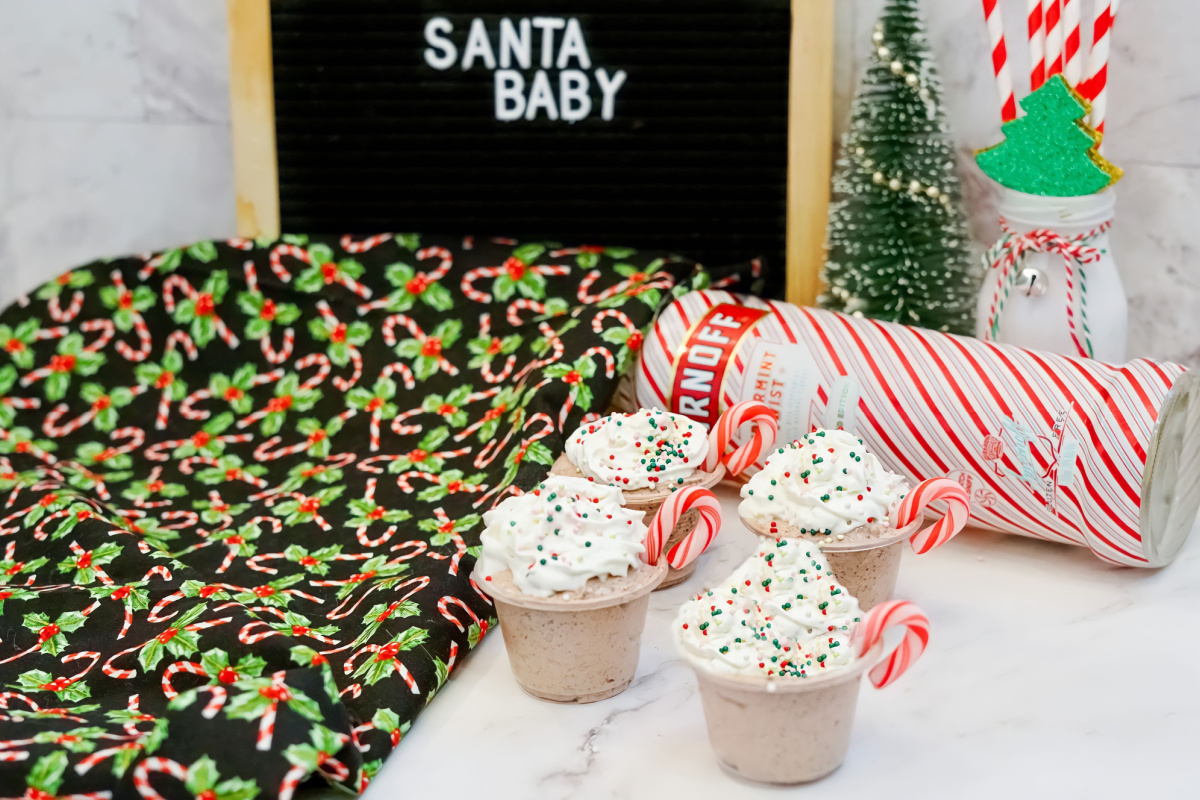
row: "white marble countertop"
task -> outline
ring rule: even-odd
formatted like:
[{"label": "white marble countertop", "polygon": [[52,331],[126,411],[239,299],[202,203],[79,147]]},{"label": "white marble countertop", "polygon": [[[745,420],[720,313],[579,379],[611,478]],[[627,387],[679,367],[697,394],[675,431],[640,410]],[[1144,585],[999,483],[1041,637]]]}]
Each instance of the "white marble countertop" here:
[{"label": "white marble countertop", "polygon": [[591,705],[557,705],[535,699],[520,691],[509,670],[500,632],[488,636],[415,725],[371,786],[368,798],[436,796],[460,777],[472,781],[471,795],[499,799],[815,796],[819,793],[981,798],[1040,797],[1181,797],[1195,792],[1200,773],[1200,690],[1195,679],[1200,647],[1200,531],[1195,532],[1174,564],[1160,571],[1110,568],[1084,549],[970,530],[926,557],[905,552],[896,595],[920,604],[931,620],[931,642],[922,659],[893,686],[877,691],[864,680],[849,757],[835,774],[809,787],[777,788],[744,783],[722,770],[712,757],[693,674],[675,653],[668,628],[675,611],[687,596],[726,574],[753,549],[753,537],[738,523],[734,491],[720,489],[727,525],[689,582],[652,595],[637,677],[627,692]]}]

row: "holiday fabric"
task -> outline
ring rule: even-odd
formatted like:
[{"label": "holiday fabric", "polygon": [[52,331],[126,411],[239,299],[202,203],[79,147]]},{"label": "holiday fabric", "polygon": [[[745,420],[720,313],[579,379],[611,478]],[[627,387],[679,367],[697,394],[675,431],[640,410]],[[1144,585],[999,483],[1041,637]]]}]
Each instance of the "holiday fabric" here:
[{"label": "holiday fabric", "polygon": [[326,781],[361,790],[455,668],[495,624],[489,600],[469,582],[484,510],[542,479],[561,448],[563,433],[602,409],[621,372],[631,368],[655,310],[674,293],[706,281],[689,261],[619,248],[430,238],[410,235],[217,242],[83,267],[50,282],[0,315],[0,722],[0,795],[200,798],[224,800],[290,796],[302,783]]}]

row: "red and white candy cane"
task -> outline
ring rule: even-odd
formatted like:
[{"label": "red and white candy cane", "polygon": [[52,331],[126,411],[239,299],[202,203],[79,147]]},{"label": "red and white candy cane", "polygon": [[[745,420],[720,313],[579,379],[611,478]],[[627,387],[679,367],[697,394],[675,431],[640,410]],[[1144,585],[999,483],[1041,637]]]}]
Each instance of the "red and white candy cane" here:
[{"label": "red and white candy cane", "polygon": [[145,759],[139,763],[135,769],[133,777],[134,785],[140,795],[147,800],[166,800],[150,784],[150,774],[154,772],[165,773],[182,782],[187,780],[187,768],[173,760],[154,756]]},{"label": "red and white candy cane", "polygon": [[341,236],[339,243],[343,250],[350,253],[357,254],[367,251],[392,239],[393,235],[389,234],[383,234],[375,235],[361,241],[354,241],[352,236],[348,235]]},{"label": "red and white candy cane", "polygon": [[864,656],[882,638],[885,631],[894,626],[903,626],[905,630],[904,638],[900,645],[871,669],[868,675],[876,688],[883,688],[896,680],[920,657],[927,645],[929,636],[929,621],[920,608],[910,602],[902,600],[890,600],[873,607],[851,635],[858,657]]},{"label": "red and white candy cane", "polygon": [[526,324],[520,317],[520,312],[525,310],[532,311],[536,314],[545,316],[548,312],[547,306],[543,303],[538,301],[525,298],[519,298],[508,304],[506,311],[506,319],[510,325],[517,326]]},{"label": "red and white candy cane", "polygon": [[892,513],[892,525],[898,528],[908,525],[920,518],[931,503],[945,500],[949,510],[941,519],[909,537],[912,548],[919,555],[943,544],[963,529],[968,522],[970,511],[970,496],[958,482],[945,478],[936,478],[923,481],[910,491]]},{"label": "red and white candy cane", "polygon": [[[755,401],[743,401],[730,406],[721,416],[709,432],[709,446],[703,469],[707,472],[713,472],[719,463],[724,463],[730,476],[738,475],[757,461],[759,457],[773,447],[777,435],[778,425],[774,412],[766,404]],[[746,423],[754,424],[752,438],[726,455],[725,451],[732,442],[738,429]]]},{"label": "red and white candy cane", "polygon": [[699,511],[700,517],[697,526],[667,553],[668,564],[676,569],[681,569],[699,557],[717,536],[722,522],[720,506],[714,494],[707,489],[693,486],[678,491],[667,498],[651,522],[644,541],[646,552],[645,559],[647,563],[653,565],[657,563],[668,540],[682,516],[692,510]]},{"label": "red and white candy cane", "polygon": [[[404,327],[412,337],[425,344],[430,338],[413,319],[403,314],[393,314],[385,319],[383,325],[383,337],[386,344],[390,347],[394,347],[399,343],[394,330],[396,325]],[[438,363],[441,370],[452,376],[457,375],[459,370],[441,355],[439,348]]]},{"label": "red and white candy cane", "polygon": [[205,677],[209,676],[201,663],[182,660],[170,664],[163,672],[161,680],[162,690],[167,699],[172,699],[180,693],[172,686],[172,679],[176,674],[183,673]]},{"label": "red and white candy cane", "polygon": [[285,244],[280,244],[271,250],[269,257],[269,263],[272,271],[278,279],[285,283],[292,281],[292,274],[282,265],[282,256],[289,256],[311,265],[312,259],[307,250],[297,246]]},{"label": "red and white candy cane", "polygon": [[[295,341],[295,333],[293,328],[289,327],[283,331],[283,339],[280,349],[276,350],[271,341],[269,332],[260,339],[260,348],[263,355],[269,363],[278,365],[283,363],[291,357]],[[248,289],[252,292],[259,292],[256,266],[249,260],[244,263],[244,271]]]},{"label": "red and white candy cane", "polygon": [[54,321],[65,323],[74,320],[81,310],[84,298],[83,294],[79,291],[73,292],[71,302],[65,310],[61,308],[58,296],[54,296],[49,299],[47,305],[47,310]]},{"label": "red and white candy cane", "polygon": [[443,617],[453,623],[460,632],[467,632],[467,626],[457,619],[457,615],[450,611],[450,606],[455,606],[464,610],[470,619],[480,629],[480,640],[484,637],[488,630],[488,624],[486,620],[479,618],[467,604],[455,596],[448,595],[443,597],[438,601],[437,608]]}]

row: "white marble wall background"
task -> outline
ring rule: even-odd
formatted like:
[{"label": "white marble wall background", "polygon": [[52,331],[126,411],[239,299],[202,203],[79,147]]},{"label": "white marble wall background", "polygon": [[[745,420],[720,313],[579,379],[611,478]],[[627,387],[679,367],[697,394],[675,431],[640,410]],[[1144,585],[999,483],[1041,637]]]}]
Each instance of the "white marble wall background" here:
[{"label": "white marble wall background", "polygon": [[[225,0],[0,0],[0,306],[64,269],[96,257],[156,249],[198,239],[231,236],[235,228],[229,126]],[[1189,38],[1200,25],[1200,5],[1190,0],[1127,0],[1117,23],[1111,67],[1107,155],[1127,172],[1120,186],[1114,247],[1130,299],[1130,355],[1162,357],[1200,366],[1200,145],[1200,84],[1195,77],[1200,59]],[[967,199],[979,248],[991,242],[998,231],[991,189],[971,162],[971,152],[999,140],[998,113],[978,0],[924,0],[923,8],[946,87],[949,120],[957,138]],[[870,30],[884,0],[838,0],[837,118],[842,125],[868,51]],[[1020,37],[1023,4],[1004,0],[1014,61],[1024,63]]]}]

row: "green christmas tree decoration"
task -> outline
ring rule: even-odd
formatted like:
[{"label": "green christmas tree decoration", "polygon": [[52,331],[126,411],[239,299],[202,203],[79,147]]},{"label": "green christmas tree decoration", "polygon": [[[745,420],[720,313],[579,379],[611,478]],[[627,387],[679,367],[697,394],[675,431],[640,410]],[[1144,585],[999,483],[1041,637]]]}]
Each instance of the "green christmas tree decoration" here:
[{"label": "green christmas tree decoration", "polygon": [[915,0],[889,0],[872,34],[873,58],[852,106],[850,127],[844,137],[833,183],[834,199],[830,206],[827,260],[823,274],[828,288],[818,301],[823,307],[847,313],[967,335],[973,332],[980,268],[968,251],[969,238],[952,144],[942,109],[942,89]]},{"label": "green christmas tree decoration", "polygon": [[1061,75],[1055,75],[1019,103],[1026,114],[1002,125],[1005,141],[975,154],[977,163],[987,175],[1005,187],[1028,194],[1055,197],[1080,196],[1100,192],[1120,179],[1122,171],[1102,157],[1097,151],[1102,135],[1082,121],[1092,110],[1086,100],[1069,86]]}]

